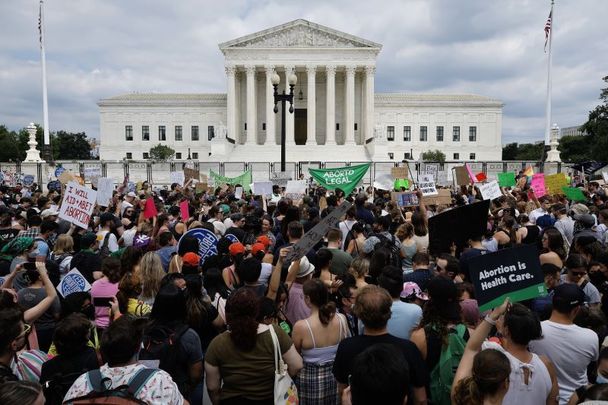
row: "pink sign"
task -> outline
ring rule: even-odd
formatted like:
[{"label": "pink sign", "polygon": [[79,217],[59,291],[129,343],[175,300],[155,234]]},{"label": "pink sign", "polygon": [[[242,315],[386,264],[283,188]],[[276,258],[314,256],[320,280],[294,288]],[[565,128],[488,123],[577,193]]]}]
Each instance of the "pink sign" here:
[{"label": "pink sign", "polygon": [[190,217],[189,212],[189,205],[187,200],[183,201],[179,204],[181,216],[181,218],[184,222],[185,221]]},{"label": "pink sign", "polygon": [[474,183],[478,181],[476,177],[473,173],[471,169],[467,163],[465,163],[465,166],[469,177],[471,181],[471,183]]},{"label": "pink sign", "polygon": [[531,187],[536,197],[539,198],[547,194],[546,190],[544,173],[537,173],[532,176],[531,183]]}]

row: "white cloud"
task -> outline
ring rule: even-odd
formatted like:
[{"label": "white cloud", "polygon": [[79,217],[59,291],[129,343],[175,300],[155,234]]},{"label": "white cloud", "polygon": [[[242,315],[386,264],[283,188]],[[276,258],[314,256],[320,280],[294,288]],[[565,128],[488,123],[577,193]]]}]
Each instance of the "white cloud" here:
[{"label": "white cloud", "polygon": [[[46,1],[46,41],[49,94],[50,124],[52,130],[86,131],[89,136],[98,136],[98,109],[96,103],[100,98],[136,91],[181,92],[225,92],[223,58],[216,44],[298,18],[303,18],[383,44],[376,76],[376,91],[441,92],[463,92],[487,95],[504,101],[503,142],[540,140],[543,136],[546,81],[546,56],[543,52],[544,37],[543,28],[549,9],[549,1],[513,0],[509,2],[429,0],[399,0],[381,1],[349,0],[294,2],[267,0],[202,1],[122,0]],[[588,112],[596,105],[608,64],[608,45],[604,39],[604,16],[608,14],[608,2],[595,0],[558,2],[555,13],[555,33],[553,60],[553,121],[564,127],[584,123]],[[42,122],[39,55],[37,26],[38,0],[3,0],[0,4],[0,123],[17,130],[31,121]]]}]

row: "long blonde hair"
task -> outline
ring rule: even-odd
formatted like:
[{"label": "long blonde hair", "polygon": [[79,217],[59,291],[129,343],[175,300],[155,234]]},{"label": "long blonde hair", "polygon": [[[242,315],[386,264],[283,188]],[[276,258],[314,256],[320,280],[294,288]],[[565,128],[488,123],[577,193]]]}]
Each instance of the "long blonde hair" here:
[{"label": "long blonde hair", "polygon": [[60,234],[57,239],[54,249],[54,254],[60,255],[66,253],[73,253],[74,249],[74,244],[72,236],[65,234]]},{"label": "long blonde hair", "polygon": [[158,254],[154,252],[147,252],[142,258],[139,265],[139,271],[142,282],[142,286],[141,299],[153,299],[160,288],[161,281],[165,274],[162,265],[162,263]]}]

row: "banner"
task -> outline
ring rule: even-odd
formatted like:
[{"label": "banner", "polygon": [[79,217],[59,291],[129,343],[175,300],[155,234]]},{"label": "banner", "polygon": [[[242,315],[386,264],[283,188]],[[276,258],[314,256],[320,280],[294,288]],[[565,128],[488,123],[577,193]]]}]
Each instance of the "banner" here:
[{"label": "banner", "polygon": [[145,200],[144,213],[144,218],[147,219],[155,217],[159,214],[158,213],[153,197],[149,197]]},{"label": "banner", "polygon": [[180,202],[179,206],[180,210],[181,220],[183,221],[187,221],[189,218],[190,217],[189,212],[189,204],[187,200],[183,200],[185,201]]},{"label": "banner", "polygon": [[96,199],[98,205],[105,207],[107,207],[112,198],[113,193],[114,189],[114,183],[113,179],[101,177],[97,179],[98,187]]},{"label": "banner", "polygon": [[498,184],[496,180],[490,182],[478,185],[479,189],[484,200],[492,200],[501,197],[502,193]]},{"label": "banner", "polygon": [[543,274],[541,270],[537,248],[533,245],[524,245],[514,248],[500,250],[496,252],[474,257],[468,261],[472,281],[475,291],[475,296],[481,312],[500,306],[508,296],[512,303],[546,295],[546,291]]},{"label": "banner", "polygon": [[200,265],[202,265],[206,259],[210,257],[218,254],[217,246],[218,240],[215,234],[211,231],[207,229],[203,228],[196,228],[188,231],[181,237],[178,243],[177,247],[177,251],[180,251],[180,243],[188,237],[193,237],[197,239],[199,245],[198,254],[200,258]]},{"label": "banner", "polygon": [[322,186],[328,189],[332,190],[336,188],[342,189],[347,197],[350,194],[361,180],[369,168],[372,163],[365,163],[367,164],[330,169],[308,169],[312,177]]},{"label": "banner", "polygon": [[507,172],[505,173],[499,173],[497,174],[498,180],[500,187],[513,187],[516,185],[515,174],[512,172]]},{"label": "banner", "polygon": [[59,218],[63,219],[80,227],[87,229],[89,225],[91,215],[95,206],[97,192],[91,189],[81,186],[73,181],[71,181],[67,184],[59,214]]},{"label": "banner", "polygon": [[534,195],[538,198],[542,197],[542,196],[546,195],[546,191],[545,178],[544,173],[538,173],[532,175],[531,184],[531,188],[534,192]]},{"label": "banner", "polygon": [[213,182],[215,187],[217,187],[222,183],[230,185],[241,185],[245,191],[250,192],[250,184],[252,184],[252,172],[249,170],[235,177],[228,177],[222,176],[212,171],[211,170],[209,176]]}]

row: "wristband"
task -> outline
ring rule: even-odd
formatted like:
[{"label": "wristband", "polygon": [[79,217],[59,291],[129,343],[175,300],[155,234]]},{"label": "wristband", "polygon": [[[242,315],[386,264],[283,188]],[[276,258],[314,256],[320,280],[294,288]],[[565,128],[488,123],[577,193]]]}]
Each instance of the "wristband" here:
[{"label": "wristband", "polygon": [[490,324],[490,325],[495,326],[497,322],[495,321],[497,320],[492,319],[490,315],[489,314],[485,316],[484,320]]}]

